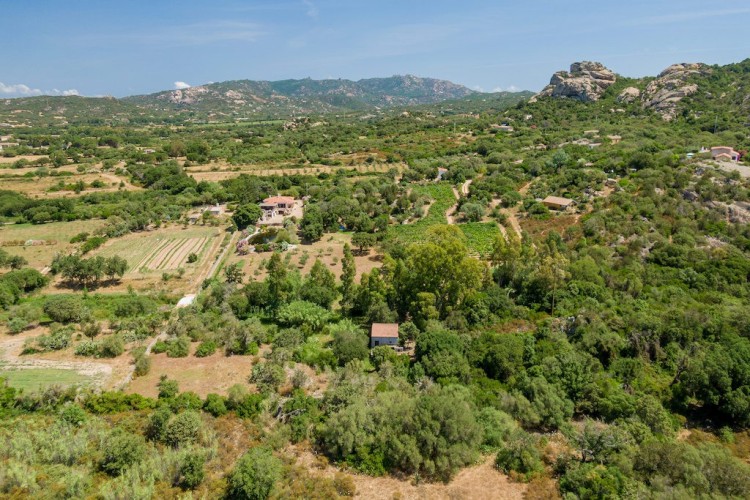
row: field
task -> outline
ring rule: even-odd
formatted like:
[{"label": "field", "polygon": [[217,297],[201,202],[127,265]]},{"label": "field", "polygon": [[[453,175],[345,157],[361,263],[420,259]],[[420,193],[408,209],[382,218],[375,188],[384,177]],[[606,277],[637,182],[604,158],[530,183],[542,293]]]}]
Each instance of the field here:
[{"label": "field", "polygon": [[80,374],[74,370],[66,369],[32,368],[34,369],[18,369],[4,370],[0,369],[0,378],[5,378],[10,386],[18,389],[22,389],[27,392],[45,388],[53,385],[67,387],[73,385],[85,385],[91,380],[87,376]]},{"label": "field", "polygon": [[487,256],[491,251],[497,235],[501,234],[497,223],[491,222],[474,222],[470,223],[459,224],[458,226],[467,237],[467,245],[471,251],[483,256]]},{"label": "field", "polygon": [[[10,254],[22,256],[28,260],[30,266],[40,270],[49,265],[55,254],[68,252],[77,245],[68,243],[72,237],[82,232],[94,233],[98,228],[104,225],[104,220],[89,220],[85,221],[57,222],[37,225],[29,224],[17,224],[0,226],[0,246]],[[43,240],[52,244],[29,246],[6,246],[2,243],[16,240]]]},{"label": "field", "polygon": [[[426,216],[411,224],[405,224],[389,227],[390,233],[406,244],[422,241],[425,233],[430,226],[440,224],[447,224],[446,212],[456,203],[456,198],[450,185],[446,183],[423,185],[414,185],[412,192],[421,195],[428,195],[433,201]],[[492,222],[484,223],[465,223],[457,225],[467,237],[467,245],[472,253],[486,255],[491,249],[496,236],[500,231],[496,223]]]},{"label": "field", "polygon": [[388,229],[395,237],[407,244],[422,241],[426,231],[430,226],[438,224],[447,224],[447,220],[445,214],[448,209],[456,203],[456,200],[451,187],[447,182],[423,185],[413,185],[412,192],[418,195],[428,195],[433,201],[426,216],[411,224],[404,224],[396,226],[392,226]]},{"label": "field", "polygon": [[[117,191],[119,189],[119,180],[115,180],[113,175],[106,175],[95,173],[90,174],[82,174],[60,177],[7,177],[2,179],[2,183],[3,189],[11,190],[24,194],[33,198],[51,198],[70,197],[97,192],[106,192]],[[71,190],[63,190],[51,191],[50,189],[58,185],[61,181],[66,185],[82,181],[86,184],[86,188],[81,193],[77,193]],[[101,181],[105,187],[99,188],[92,188],[88,186],[95,181]]]},{"label": "field", "polygon": [[[121,291],[122,287],[132,286],[138,290],[153,290],[160,288],[173,293],[182,292],[193,288],[196,283],[206,277],[225,235],[221,227],[172,225],[156,230],[130,234],[109,241],[100,249],[92,254],[108,257],[118,255],[128,261],[128,268],[120,287],[108,288],[102,291]],[[199,259],[193,263],[187,263],[189,253],[195,253]],[[167,283],[161,279],[166,273],[171,279]]]}]

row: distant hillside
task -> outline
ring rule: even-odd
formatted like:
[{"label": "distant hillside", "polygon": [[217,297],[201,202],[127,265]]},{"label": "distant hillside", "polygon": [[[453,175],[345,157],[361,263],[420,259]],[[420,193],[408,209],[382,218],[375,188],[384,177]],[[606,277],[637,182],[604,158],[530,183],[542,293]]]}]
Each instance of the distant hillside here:
[{"label": "distant hillside", "polygon": [[122,101],[157,110],[174,110],[187,109],[199,112],[207,112],[219,115],[248,114],[267,114],[275,116],[288,116],[294,114],[318,114],[336,112],[356,111],[397,106],[409,106],[434,103],[468,96],[477,93],[467,88],[447,81],[406,75],[353,81],[344,79],[261,81],[241,80],[209,84],[181,90],[165,91],[153,94],[128,97]]}]

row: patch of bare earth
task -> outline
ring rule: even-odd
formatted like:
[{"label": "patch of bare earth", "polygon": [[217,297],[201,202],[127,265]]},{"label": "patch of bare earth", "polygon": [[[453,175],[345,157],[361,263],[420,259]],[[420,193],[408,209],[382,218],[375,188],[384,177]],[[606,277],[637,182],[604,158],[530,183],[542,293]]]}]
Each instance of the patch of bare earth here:
[{"label": "patch of bare earth", "polygon": [[298,465],[304,466],[314,475],[331,478],[338,472],[342,472],[352,478],[356,487],[355,498],[391,500],[395,498],[406,500],[453,500],[458,499],[487,500],[500,500],[523,499],[528,485],[513,482],[494,467],[494,457],[490,456],[483,457],[481,463],[463,469],[448,483],[414,483],[414,478],[372,477],[341,470],[333,465],[322,465],[326,462],[312,452],[301,447],[291,447],[287,450],[295,457]]},{"label": "patch of bare earth", "polygon": [[161,375],[165,375],[169,378],[177,381],[181,392],[192,391],[203,397],[210,393],[226,394],[228,389],[235,384],[247,385],[248,378],[251,373],[255,356],[225,356],[221,350],[210,356],[199,358],[192,354],[198,344],[194,343],[191,347],[191,355],[183,358],[170,358],[164,353],[151,355],[152,366],[148,374],[134,379],[124,390],[129,393],[136,393],[150,397],[156,397],[158,393],[157,385]]}]

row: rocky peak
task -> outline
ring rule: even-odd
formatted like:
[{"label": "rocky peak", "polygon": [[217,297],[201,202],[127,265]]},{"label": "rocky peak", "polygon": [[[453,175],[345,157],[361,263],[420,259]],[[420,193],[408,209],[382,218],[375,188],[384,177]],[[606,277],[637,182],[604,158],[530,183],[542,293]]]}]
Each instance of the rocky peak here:
[{"label": "rocky peak", "polygon": [[657,78],[648,84],[641,97],[644,107],[655,111],[668,121],[676,117],[678,103],[685,97],[692,95],[698,91],[698,85],[687,83],[688,78],[693,75],[710,73],[710,67],[700,63],[683,63],[671,65],[660,73]]},{"label": "rocky peak", "polygon": [[586,102],[597,101],[603,94],[607,88],[616,82],[616,75],[602,64],[598,62],[583,61],[574,63],[570,66],[570,71],[558,71],[552,77],[549,85],[533,98],[546,97],[566,97]]}]

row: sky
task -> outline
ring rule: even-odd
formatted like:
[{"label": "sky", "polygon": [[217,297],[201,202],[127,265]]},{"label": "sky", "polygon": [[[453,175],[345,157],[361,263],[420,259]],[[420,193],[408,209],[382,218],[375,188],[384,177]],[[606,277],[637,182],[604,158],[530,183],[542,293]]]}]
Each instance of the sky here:
[{"label": "sky", "polygon": [[563,0],[193,0],[0,0],[0,98],[46,94],[59,95],[133,95],[236,79],[271,80],[312,77],[357,79],[405,74],[445,79],[482,91],[517,90],[541,90],[555,71],[567,69],[572,62],[583,60],[600,61],[615,72],[632,77],[654,75],[676,62],[732,63],[750,57],[750,38],[746,30],[750,20],[749,0],[643,0],[615,1]]}]

